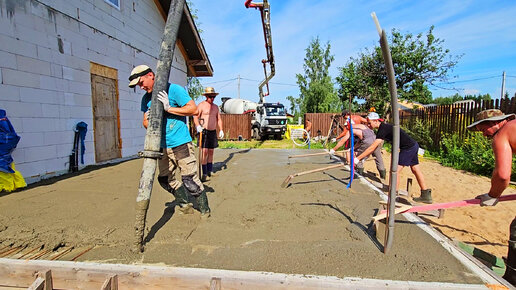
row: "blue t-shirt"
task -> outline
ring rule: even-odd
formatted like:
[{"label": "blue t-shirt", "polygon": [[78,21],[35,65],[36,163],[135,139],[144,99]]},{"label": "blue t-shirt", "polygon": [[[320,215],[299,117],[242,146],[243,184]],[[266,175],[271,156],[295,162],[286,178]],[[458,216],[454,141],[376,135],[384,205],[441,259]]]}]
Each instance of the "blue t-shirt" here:
[{"label": "blue t-shirt", "polygon": [[[192,141],[186,122],[186,117],[164,112],[164,116],[166,119],[166,125],[162,126],[162,130],[161,147],[166,148],[173,148]],[[171,107],[182,107],[192,100],[184,88],[176,84],[169,84],[168,93],[169,101]],[[141,106],[141,112],[147,112],[151,105],[151,101],[152,93],[147,93],[142,97]]]}]

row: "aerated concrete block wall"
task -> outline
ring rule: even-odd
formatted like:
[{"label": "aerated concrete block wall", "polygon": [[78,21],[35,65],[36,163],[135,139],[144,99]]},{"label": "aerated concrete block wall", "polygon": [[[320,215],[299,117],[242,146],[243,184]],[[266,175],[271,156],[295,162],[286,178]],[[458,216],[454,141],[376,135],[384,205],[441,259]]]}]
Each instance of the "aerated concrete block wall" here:
[{"label": "aerated concrete block wall", "polygon": [[[122,144],[122,157],[133,156],[143,148],[145,132],[141,124],[140,99],[143,93],[140,89],[133,90],[127,87],[129,74],[134,66],[145,63],[155,68],[165,22],[153,0],[120,0],[120,10],[101,0],[0,0],[0,87],[0,108],[4,109],[21,139],[12,155],[16,166],[28,183],[67,172],[74,139],[73,127],[82,120],[89,125],[85,141],[86,147],[83,166],[95,163],[91,86],[90,61],[118,70],[120,129]],[[178,48],[176,48],[170,81],[186,86],[186,63]]]}]

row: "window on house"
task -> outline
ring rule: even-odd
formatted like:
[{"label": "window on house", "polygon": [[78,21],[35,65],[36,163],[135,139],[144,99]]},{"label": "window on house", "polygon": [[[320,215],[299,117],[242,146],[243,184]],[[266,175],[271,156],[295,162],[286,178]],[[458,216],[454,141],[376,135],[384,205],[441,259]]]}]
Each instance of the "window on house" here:
[{"label": "window on house", "polygon": [[117,8],[118,9],[120,9],[120,0],[104,0],[104,1],[113,6]]}]

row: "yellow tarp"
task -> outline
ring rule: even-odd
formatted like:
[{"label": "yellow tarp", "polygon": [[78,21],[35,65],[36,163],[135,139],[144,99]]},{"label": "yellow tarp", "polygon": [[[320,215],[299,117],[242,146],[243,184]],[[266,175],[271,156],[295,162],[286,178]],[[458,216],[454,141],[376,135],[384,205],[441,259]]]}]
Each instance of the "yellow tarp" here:
[{"label": "yellow tarp", "polygon": [[10,173],[0,172],[0,192],[4,191],[9,192],[19,188],[26,187],[27,185],[23,177],[20,172],[15,169],[15,166],[13,162],[10,167],[15,171],[14,173]]},{"label": "yellow tarp", "polygon": [[304,125],[295,125],[287,124],[287,129],[285,135],[285,136],[287,139],[291,139],[291,134],[292,136],[291,131],[293,129],[304,129]]}]

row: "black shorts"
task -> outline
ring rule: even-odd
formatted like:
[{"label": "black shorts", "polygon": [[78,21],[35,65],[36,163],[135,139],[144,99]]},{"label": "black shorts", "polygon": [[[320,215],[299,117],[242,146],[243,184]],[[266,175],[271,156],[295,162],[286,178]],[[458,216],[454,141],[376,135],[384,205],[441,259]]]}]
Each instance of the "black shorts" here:
[{"label": "black shorts", "polygon": [[213,149],[218,147],[217,133],[216,130],[203,130],[202,135],[202,148]]},{"label": "black shorts", "polygon": [[403,150],[400,150],[399,154],[399,158],[398,165],[405,166],[413,166],[419,164],[418,159],[418,154],[419,146],[417,142],[411,148]]}]

